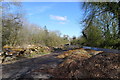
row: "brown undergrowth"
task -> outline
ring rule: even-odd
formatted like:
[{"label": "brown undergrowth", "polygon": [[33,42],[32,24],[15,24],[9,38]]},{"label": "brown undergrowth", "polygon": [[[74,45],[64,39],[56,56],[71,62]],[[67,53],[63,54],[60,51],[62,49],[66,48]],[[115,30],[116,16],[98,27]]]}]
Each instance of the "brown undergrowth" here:
[{"label": "brown undergrowth", "polygon": [[[120,64],[119,60],[120,54],[116,53],[107,53],[98,51],[90,50],[78,49],[76,50],[70,50],[66,52],[64,52],[64,53],[57,56],[59,58],[64,58],[64,61],[60,64],[54,69],[48,69],[45,71],[49,70],[48,71],[47,73],[52,74],[54,76],[53,79],[56,78],[69,78],[73,79],[72,78],[76,79],[89,78],[104,78],[119,79],[120,77],[119,78],[120,72]],[[92,52],[92,56],[91,54]]]}]

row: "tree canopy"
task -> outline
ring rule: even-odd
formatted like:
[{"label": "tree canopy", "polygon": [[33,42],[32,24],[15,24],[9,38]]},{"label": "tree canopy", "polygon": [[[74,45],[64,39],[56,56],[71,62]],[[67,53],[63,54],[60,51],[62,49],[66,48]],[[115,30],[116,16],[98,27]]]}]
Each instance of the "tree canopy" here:
[{"label": "tree canopy", "polygon": [[[101,38],[99,37],[103,38],[103,42],[98,44],[101,44],[100,47],[104,47],[106,46],[108,47],[105,48],[110,48],[107,46],[111,46],[109,47],[115,48],[119,48],[119,46],[118,46],[120,43],[120,13],[119,15],[120,11],[120,7],[118,6],[120,6],[119,2],[84,2],[83,5],[84,10],[85,8],[85,13],[86,15],[83,21],[83,23],[85,27],[83,31],[82,31],[84,38],[88,39],[86,40],[90,42],[92,40],[89,40],[89,36],[91,36],[93,41],[96,41],[94,40],[95,36],[96,34],[96,36],[101,35],[101,36],[98,37]],[[91,35],[87,33],[91,32],[89,30],[91,26],[95,26],[98,27],[99,31],[98,32],[100,31],[102,33],[95,34],[93,35],[92,33]],[[93,33],[96,32],[94,31],[93,31]],[[94,28],[92,29],[94,30]],[[97,47],[97,44],[96,45]]]}]

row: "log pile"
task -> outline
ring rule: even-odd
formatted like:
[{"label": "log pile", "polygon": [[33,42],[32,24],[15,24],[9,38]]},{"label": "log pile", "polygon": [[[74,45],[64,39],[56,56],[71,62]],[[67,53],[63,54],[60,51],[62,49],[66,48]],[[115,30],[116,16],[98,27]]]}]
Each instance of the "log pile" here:
[{"label": "log pile", "polygon": [[2,58],[3,56],[2,63],[3,63],[7,57],[11,57],[11,61],[14,56],[14,58],[21,57],[26,57],[32,54],[33,53],[39,54],[42,53],[49,53],[50,52],[50,48],[46,46],[38,45],[40,46],[30,45],[29,45],[23,48],[24,47],[14,47],[6,45],[6,46],[3,47],[3,52],[0,53],[1,55]]}]

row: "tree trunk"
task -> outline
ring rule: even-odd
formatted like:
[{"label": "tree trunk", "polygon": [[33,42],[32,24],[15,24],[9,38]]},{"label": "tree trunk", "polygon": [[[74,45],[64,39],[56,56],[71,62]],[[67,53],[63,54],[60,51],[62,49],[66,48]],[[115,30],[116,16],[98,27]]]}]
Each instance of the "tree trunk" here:
[{"label": "tree trunk", "polygon": [[118,30],[119,30],[118,34],[118,38],[120,38],[120,14],[119,12],[118,19]]},{"label": "tree trunk", "polygon": [[86,30],[83,30],[82,33],[85,38],[86,40],[87,38],[87,36],[84,31]]},{"label": "tree trunk", "polygon": [[[118,7],[118,14],[117,12],[118,18],[118,30],[119,30],[118,34],[118,38],[120,38],[120,11]],[[119,7],[120,6],[120,2],[118,2]]]}]

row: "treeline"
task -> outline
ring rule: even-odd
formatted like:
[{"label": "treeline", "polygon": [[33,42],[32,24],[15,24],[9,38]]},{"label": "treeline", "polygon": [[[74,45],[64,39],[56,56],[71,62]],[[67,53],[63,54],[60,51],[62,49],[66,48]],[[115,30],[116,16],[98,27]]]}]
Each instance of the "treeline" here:
[{"label": "treeline", "polygon": [[86,16],[85,17],[83,21],[81,22],[83,23],[85,27],[83,31],[82,32],[83,36],[76,39],[73,39],[72,43],[73,42],[75,44],[80,44],[86,46],[97,47],[113,49],[120,49],[120,18],[119,1],[118,3],[116,2],[102,2],[104,3],[96,2],[87,2],[83,3],[83,9],[85,9]]},{"label": "treeline", "polygon": [[[82,21],[81,23],[84,24],[84,28],[82,32],[83,35],[82,36],[78,38],[74,37],[73,38],[71,41],[71,44],[76,44],[86,46],[97,47],[113,49],[120,49],[120,16],[119,3],[115,2],[106,2],[102,3],[98,2],[86,2],[84,3],[83,4],[83,9],[85,9],[85,13],[86,15]],[[27,44],[33,44],[38,45],[40,44],[48,46],[58,46],[67,43],[69,43],[68,39],[66,36],[62,37],[60,37],[60,33],[55,31],[49,31],[45,25],[43,29],[39,26],[34,24],[29,23],[26,19],[25,21],[25,14],[22,9],[22,4],[20,3],[3,3],[2,6],[2,46],[6,45],[19,46]]]},{"label": "treeline", "polygon": [[21,46],[33,44],[36,45],[41,45],[50,46],[54,47],[59,46],[66,43],[69,40],[67,40],[63,37],[61,37],[59,32],[57,31],[49,31],[46,26],[43,28],[37,25],[29,23],[25,18],[22,8],[22,5],[23,4],[15,2],[17,3],[3,3],[2,8],[3,8],[2,17],[2,46],[6,45],[15,46]]}]

